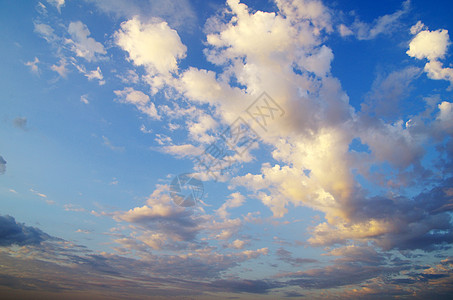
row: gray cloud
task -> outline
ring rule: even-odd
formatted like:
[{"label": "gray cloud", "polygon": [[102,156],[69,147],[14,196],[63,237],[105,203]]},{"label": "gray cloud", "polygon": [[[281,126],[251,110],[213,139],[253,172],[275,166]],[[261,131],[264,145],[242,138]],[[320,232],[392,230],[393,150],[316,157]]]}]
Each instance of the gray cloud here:
[{"label": "gray cloud", "polygon": [[16,117],[13,121],[14,128],[15,127],[24,130],[28,129],[26,128],[27,122],[27,118],[25,117]]},{"label": "gray cloud", "polygon": [[220,290],[224,291],[228,291],[237,293],[241,293],[245,292],[246,293],[265,294],[271,289],[278,288],[284,285],[278,283],[274,281],[266,280],[218,280],[210,283],[209,287]]},{"label": "gray cloud", "polygon": [[5,173],[6,171],[6,163],[7,163],[5,159],[1,156],[0,157],[0,175]]},{"label": "gray cloud", "polygon": [[319,261],[315,259],[303,258],[294,258],[292,255],[292,253],[282,248],[279,248],[276,253],[279,258],[279,259],[292,265],[293,266],[299,266],[303,264],[318,262]]},{"label": "gray cloud", "polygon": [[400,116],[401,112],[400,102],[409,95],[410,84],[421,74],[422,70],[415,67],[409,67],[401,70],[395,71],[384,77],[379,77],[374,81],[372,89],[368,95],[366,100],[362,105],[362,112],[374,114],[381,118],[385,118],[393,121]]},{"label": "gray cloud", "polygon": [[453,185],[453,178],[449,178],[438,186],[420,194],[412,199],[402,197],[398,197],[393,199],[382,197],[378,197],[359,200],[355,205],[356,210],[351,216],[357,221],[361,221],[371,219],[385,221],[392,225],[392,230],[375,238],[376,244],[386,250],[394,249],[394,248],[402,250],[413,249],[421,249],[427,251],[431,251],[444,248],[450,248],[453,241],[453,227],[451,213],[453,210],[453,191],[451,188]]},{"label": "gray cloud", "polygon": [[34,245],[39,244],[44,241],[51,238],[51,237],[37,228],[29,226],[16,222],[14,218],[10,216],[0,216],[0,246],[4,246],[17,245],[21,246],[26,245]]}]

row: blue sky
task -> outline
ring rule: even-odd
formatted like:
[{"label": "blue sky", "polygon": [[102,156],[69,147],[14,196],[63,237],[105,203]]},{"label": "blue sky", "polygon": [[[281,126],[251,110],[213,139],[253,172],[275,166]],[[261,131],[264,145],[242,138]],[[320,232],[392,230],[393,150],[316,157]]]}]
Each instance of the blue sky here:
[{"label": "blue sky", "polygon": [[[41,1],[1,1],[0,144],[0,290],[9,297],[52,297],[213,299],[337,298],[360,299],[415,298],[449,299],[453,292],[452,222],[453,200],[453,73],[451,39],[453,2],[447,1],[332,1],[286,0],[264,1],[201,1],[45,0]],[[201,181],[204,193],[195,206],[183,207],[176,204],[171,182],[183,173]]]}]

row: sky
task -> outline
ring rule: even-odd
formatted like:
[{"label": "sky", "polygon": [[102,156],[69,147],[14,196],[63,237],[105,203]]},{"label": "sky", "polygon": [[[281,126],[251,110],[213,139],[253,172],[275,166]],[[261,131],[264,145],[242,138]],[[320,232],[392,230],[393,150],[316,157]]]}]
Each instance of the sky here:
[{"label": "sky", "polygon": [[453,48],[451,44],[453,1],[442,1],[240,0],[215,1],[187,0],[57,0],[25,1],[0,0],[0,292],[5,299],[62,299],[395,299],[451,299],[453,295]]}]

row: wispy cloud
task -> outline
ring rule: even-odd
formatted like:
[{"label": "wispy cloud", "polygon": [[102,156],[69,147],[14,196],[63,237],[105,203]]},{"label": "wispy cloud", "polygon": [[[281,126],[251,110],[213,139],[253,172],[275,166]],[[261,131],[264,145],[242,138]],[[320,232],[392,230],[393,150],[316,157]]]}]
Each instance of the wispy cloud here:
[{"label": "wispy cloud", "polygon": [[103,145],[104,145],[110,149],[117,152],[123,152],[125,151],[125,147],[120,146],[116,146],[111,143],[111,142],[107,137],[103,136],[102,135]]}]

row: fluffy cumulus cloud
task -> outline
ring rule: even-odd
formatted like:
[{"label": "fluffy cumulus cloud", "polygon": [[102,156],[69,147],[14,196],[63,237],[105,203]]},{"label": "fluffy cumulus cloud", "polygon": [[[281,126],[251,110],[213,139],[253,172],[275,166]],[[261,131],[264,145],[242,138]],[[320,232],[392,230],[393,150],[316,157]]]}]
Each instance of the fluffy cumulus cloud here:
[{"label": "fluffy cumulus cloud", "polygon": [[[448,31],[443,29],[434,31],[425,30],[418,32],[416,36],[412,40],[409,45],[409,49],[406,53],[410,56],[418,59],[422,59],[426,58],[429,60],[434,60],[445,57],[446,51],[450,43]],[[413,32],[419,30],[411,28]],[[415,26],[420,23],[417,23]]]},{"label": "fluffy cumulus cloud", "polygon": [[201,225],[204,221],[204,217],[200,216],[174,204],[169,193],[168,186],[159,186],[149,197],[144,206],[135,208],[123,213],[119,213],[115,216],[115,220],[128,222],[140,227],[142,232],[138,239],[142,242],[154,249],[160,249],[165,246],[170,247],[175,242],[191,242],[195,241],[196,235],[201,229]]},{"label": "fluffy cumulus cloud", "polygon": [[149,23],[142,23],[139,18],[134,18],[121,24],[121,29],[115,34],[115,38],[117,45],[127,52],[130,60],[137,66],[144,66],[149,74],[146,78],[154,93],[165,84],[166,81],[171,79],[171,74],[178,72],[178,60],[185,57],[187,48],[182,43],[176,31],[170,28],[166,22],[157,20],[153,20]]},{"label": "fluffy cumulus cloud", "polygon": [[[163,81],[147,81],[153,90],[163,88],[165,84],[196,105],[207,104],[215,111],[215,118],[200,116],[197,122],[187,122],[188,134],[194,142],[206,142],[206,128],[213,128],[215,120],[224,124],[233,123],[262,91],[266,91],[278,104],[273,108],[285,112],[285,117],[269,124],[263,131],[256,119],[248,119],[253,129],[260,133],[261,142],[273,148],[271,152],[274,163],[263,162],[259,174],[250,173],[231,179],[232,186],[242,186],[269,208],[275,217],[285,217],[290,206],[306,206],[324,213],[326,220],[313,228],[310,242],[315,245],[332,245],[355,241],[373,240],[382,249],[433,249],[450,241],[449,214],[435,210],[450,204],[446,198],[434,211],[427,208],[428,199],[417,198],[418,218],[408,213],[396,223],[392,218],[363,213],[367,207],[382,205],[384,212],[403,212],[410,201],[407,197],[397,195],[373,197],[357,183],[354,172],[377,186],[392,188],[397,194],[398,188],[422,182],[427,173],[421,162],[427,150],[422,146],[432,136],[445,137],[446,122],[450,102],[439,104],[436,120],[431,119],[423,130],[419,121],[433,108],[429,107],[406,124],[399,120],[398,110],[390,109],[403,99],[420,73],[419,68],[411,67],[390,73],[387,77],[377,80],[360,112],[349,106],[349,100],[338,79],[331,76],[330,68],[334,55],[331,49],[322,43],[322,35],[331,33],[334,28],[330,10],[317,1],[276,1],[278,12],[253,11],[240,1],[229,0],[222,14],[210,18],[206,23],[207,47],[204,52],[209,61],[223,69],[220,73],[193,67],[179,71],[178,60],[184,58],[186,50],[177,33],[164,22],[143,23],[137,17],[123,23],[115,36],[117,44],[128,53],[129,59],[136,65],[145,67],[148,78],[158,78]],[[410,44],[409,55],[435,63],[444,57],[449,41],[446,31],[425,31],[422,23],[411,30],[417,35]],[[356,25],[358,39],[370,39],[385,32],[409,10],[408,0],[398,12],[378,18],[372,26]],[[234,194],[216,212],[221,218],[228,218],[228,209],[242,205],[243,201],[241,194]],[[364,152],[349,150],[353,140],[360,140],[370,151]],[[381,168],[387,163],[391,171],[387,176],[371,170]],[[218,237],[230,237],[231,229],[225,229]],[[148,103],[147,97],[137,97],[137,102]],[[434,236],[432,231],[439,228],[445,231]],[[149,208],[143,207],[140,211],[150,213]],[[413,227],[411,231],[403,230],[404,226]],[[350,33],[343,27],[345,35]],[[239,84],[231,84],[231,79]]]},{"label": "fluffy cumulus cloud", "polygon": [[450,82],[450,90],[453,86],[453,69],[449,67],[444,67],[441,61],[444,57],[451,42],[449,37],[448,30],[440,29],[433,31],[425,29],[424,23],[419,22],[411,28],[411,33],[416,34],[416,36],[409,42],[409,49],[406,53],[410,56],[421,60],[426,58],[428,61],[425,65],[424,69],[429,78],[437,80],[446,80]]}]

